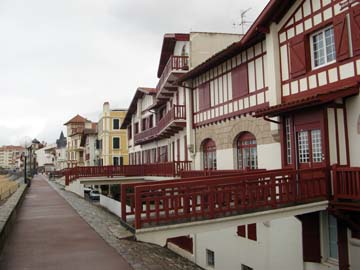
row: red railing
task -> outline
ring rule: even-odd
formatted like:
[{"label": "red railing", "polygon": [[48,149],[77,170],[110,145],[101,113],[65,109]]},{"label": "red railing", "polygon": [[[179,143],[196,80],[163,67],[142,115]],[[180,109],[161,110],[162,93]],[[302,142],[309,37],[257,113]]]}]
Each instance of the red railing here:
[{"label": "red railing", "polygon": [[171,123],[177,120],[186,120],[186,109],[185,105],[174,105],[171,109],[171,110],[166,113],[165,116],[158,121],[156,127],[143,131],[139,133],[134,136],[135,143],[138,143],[143,142],[154,139],[162,134]]},{"label": "red railing", "polygon": [[67,169],[64,174],[66,178],[65,182],[67,186],[71,182],[81,177],[98,177],[131,176],[155,176],[172,177],[179,176],[182,171],[189,169],[191,169],[191,161],[176,161],[174,162],[169,162],[148,164],[134,165],[112,166],[94,166],[76,167]]},{"label": "red railing", "polygon": [[265,169],[256,169],[254,170],[185,170],[180,173],[180,177],[183,178],[197,177],[204,176],[209,176],[224,175],[235,174],[248,173],[252,173],[263,172],[267,170]]},{"label": "red railing", "polygon": [[185,71],[189,69],[189,57],[187,56],[171,56],[168,61],[165,67],[157,85],[157,91],[160,91],[165,82],[168,78],[169,74],[174,70],[183,70]]},{"label": "red railing", "polygon": [[[217,218],[229,215],[233,215],[248,211],[257,211],[301,203],[305,203],[319,199],[326,199],[328,194],[327,189],[328,174],[326,169],[318,169],[302,171],[286,170],[281,170],[224,175],[182,179],[175,181],[159,181],[155,183],[142,183],[130,185],[122,185],[121,195],[122,207],[122,218],[126,223],[127,215],[134,214],[134,226],[138,229],[145,225],[149,226],[192,221]],[[126,213],[126,204],[130,205],[130,210]]]},{"label": "red railing", "polygon": [[333,166],[333,190],[334,200],[343,200],[341,199],[350,200],[360,200],[360,167],[345,167]]}]

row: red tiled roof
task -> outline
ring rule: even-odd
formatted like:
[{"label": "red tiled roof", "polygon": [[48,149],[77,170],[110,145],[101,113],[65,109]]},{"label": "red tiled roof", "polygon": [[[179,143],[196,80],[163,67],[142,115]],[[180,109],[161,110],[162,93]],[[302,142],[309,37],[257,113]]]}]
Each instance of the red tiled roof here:
[{"label": "red tiled roof", "polygon": [[67,125],[71,123],[84,123],[91,122],[91,121],[83,117],[78,114],[79,115],[77,115],[63,125]]},{"label": "red tiled roof", "polygon": [[302,109],[308,107],[315,106],[331,102],[339,98],[350,96],[354,95],[359,93],[359,88],[358,84],[353,86],[347,87],[323,93],[319,93],[284,103],[277,105],[272,106],[268,108],[259,110],[255,113],[255,117],[263,117],[265,116],[270,117],[274,117],[288,112],[297,110]]}]

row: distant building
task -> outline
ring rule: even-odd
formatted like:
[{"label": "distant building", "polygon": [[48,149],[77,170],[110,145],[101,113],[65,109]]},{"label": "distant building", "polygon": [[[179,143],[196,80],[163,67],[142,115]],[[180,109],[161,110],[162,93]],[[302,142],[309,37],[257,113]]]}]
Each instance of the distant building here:
[{"label": "distant building", "polygon": [[10,169],[15,169],[17,168],[16,159],[21,156],[21,155],[25,150],[25,148],[20,146],[14,146],[10,145],[8,146],[4,146],[0,147],[0,166],[1,168]]},{"label": "distant building", "polygon": [[96,164],[96,156],[97,128],[97,124],[95,123],[94,122],[91,129],[84,129],[84,131],[81,140],[81,146],[82,148],[83,146],[85,155],[84,156],[84,160],[85,166],[95,166]]},{"label": "distant building", "polygon": [[67,128],[67,159],[68,167],[81,166],[85,166],[84,153],[84,148],[81,144],[81,140],[85,129],[90,129],[93,127],[93,123],[89,120],[79,115],[77,115],[64,124]]},{"label": "distant building", "polygon": [[66,152],[67,140],[62,131],[58,140],[56,140],[56,148],[55,153],[56,151],[55,162],[55,169],[57,170],[61,170],[65,168],[67,168],[67,157]]},{"label": "distant building", "polygon": [[56,148],[56,144],[50,144],[35,151],[36,156],[37,166],[38,172],[47,172],[54,171],[55,169],[55,164]]},{"label": "distant building", "polygon": [[97,165],[119,165],[128,164],[128,150],[126,129],[121,129],[121,126],[127,113],[127,110],[121,109],[110,109],[110,106],[108,102],[105,102],[103,106],[103,111],[99,117],[98,130],[98,148]]}]

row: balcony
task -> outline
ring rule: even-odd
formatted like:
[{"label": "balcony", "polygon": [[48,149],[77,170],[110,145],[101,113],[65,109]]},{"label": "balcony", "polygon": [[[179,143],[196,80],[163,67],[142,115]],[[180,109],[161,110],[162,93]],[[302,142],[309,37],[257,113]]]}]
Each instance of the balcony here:
[{"label": "balcony", "polygon": [[185,105],[174,105],[172,109],[165,114],[157,123],[156,127],[143,131],[139,133],[134,136],[134,140],[135,144],[143,144],[155,140],[155,139],[168,138],[172,136],[181,130],[186,126],[186,109]]},{"label": "balcony", "polygon": [[187,72],[189,69],[189,57],[187,56],[171,56],[168,61],[166,65],[160,78],[156,88],[157,90],[157,98],[164,98],[168,99],[177,89],[177,87],[175,87],[171,84],[179,75],[179,74]]},{"label": "balcony", "polygon": [[112,166],[80,166],[72,168],[69,168],[65,171],[61,173],[56,173],[66,177],[66,185],[75,180],[80,178],[103,177],[110,177],[121,176],[125,177],[140,176],[151,176],[172,177],[179,176],[181,172],[187,170],[191,170],[191,161],[176,161],[170,162],[148,164],[134,165]]},{"label": "balcony", "polygon": [[360,167],[333,166],[333,186],[332,184],[333,192],[333,199],[331,203],[333,210],[338,211],[360,211]]},{"label": "balcony", "polygon": [[[127,203],[122,205],[122,220],[135,229],[154,227],[165,225],[176,224],[220,218],[295,206],[303,204],[310,204],[316,202],[326,202],[328,198],[328,170],[324,168],[297,171],[293,170],[280,170],[245,172],[236,172],[222,175],[204,176],[144,183],[121,184],[121,201]],[[127,210],[126,205],[130,206]]]}]

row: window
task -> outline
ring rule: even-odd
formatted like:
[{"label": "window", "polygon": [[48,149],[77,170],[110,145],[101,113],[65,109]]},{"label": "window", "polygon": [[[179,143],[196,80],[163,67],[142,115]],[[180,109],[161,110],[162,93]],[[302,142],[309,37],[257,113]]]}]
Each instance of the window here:
[{"label": "window", "polygon": [[120,120],[118,119],[113,119],[113,129],[116,130],[120,129]]},{"label": "window", "polygon": [[119,164],[119,158],[117,157],[113,157],[113,164],[114,166],[118,166]]},{"label": "window", "polygon": [[333,62],[335,61],[336,57],[335,44],[334,35],[334,31],[333,27],[329,27],[313,34],[310,38],[311,42],[312,68],[317,68]]},{"label": "window", "polygon": [[114,137],[113,140],[113,149],[120,149],[120,138],[118,137]]},{"label": "window", "polygon": [[285,121],[285,129],[286,147],[286,156],[287,164],[292,164],[292,149],[291,132],[291,118],[287,117]]},{"label": "window", "polygon": [[216,154],[216,146],[214,141],[210,139],[206,139],[203,143],[202,145],[203,153],[203,167],[206,171],[206,169],[211,170],[216,170],[217,165]]},{"label": "window", "polygon": [[206,249],[206,253],[207,265],[213,267],[215,266],[215,256],[214,251],[213,251]]},{"label": "window", "polygon": [[308,163],[309,161],[309,151],[308,136],[308,132],[306,131],[302,131],[298,133],[298,148],[299,162],[302,163]]},{"label": "window", "polygon": [[128,127],[128,138],[129,140],[132,139],[132,127],[130,124]]},{"label": "window", "polygon": [[253,169],[257,169],[258,166],[257,161],[257,144],[256,139],[253,134],[252,134],[248,132],[244,132],[238,137],[237,142],[237,165],[239,170]]},{"label": "window", "polygon": [[338,243],[337,234],[337,221],[335,217],[331,215],[328,215],[328,242],[329,258],[337,260],[338,258],[338,246],[337,241]]},{"label": "window", "polygon": [[135,134],[138,134],[139,132],[139,123],[135,123]]}]

